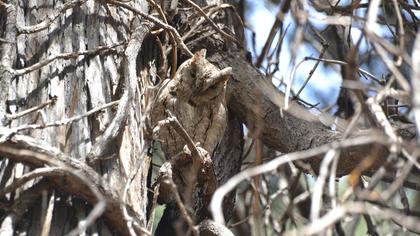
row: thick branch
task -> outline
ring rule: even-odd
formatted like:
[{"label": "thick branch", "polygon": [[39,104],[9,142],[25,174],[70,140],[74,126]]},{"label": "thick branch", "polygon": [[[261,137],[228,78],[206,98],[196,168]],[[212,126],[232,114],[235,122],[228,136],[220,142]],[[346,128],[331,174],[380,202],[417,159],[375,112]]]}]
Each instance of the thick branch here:
[{"label": "thick branch", "polygon": [[[315,115],[305,108],[296,102],[290,102],[290,108],[286,111],[281,109],[284,103],[284,95],[277,90],[267,79],[267,78],[248,62],[243,53],[237,50],[233,50],[226,52],[214,52],[208,59],[222,69],[228,66],[233,67],[233,76],[228,85],[228,90],[229,108],[241,121],[247,125],[248,129],[252,132],[257,129],[261,130],[260,137],[264,144],[281,152],[286,153],[308,149],[338,140],[342,138],[342,132],[331,130],[334,126],[339,130],[343,131],[346,125],[344,121],[335,122],[336,119],[325,114]],[[384,146],[379,146],[379,148],[372,149],[373,144],[369,144],[342,150],[337,170],[337,176],[349,174],[367,155],[373,154],[385,159],[389,150]],[[309,163],[314,170],[318,170],[321,158],[319,156],[308,160]],[[376,153],[371,153],[371,150],[376,150]],[[413,134],[411,131],[407,134]]]},{"label": "thick branch", "polygon": [[[123,212],[124,206],[131,210],[129,212],[133,219],[137,225],[142,225],[137,220],[139,217],[134,214],[136,213],[122,202],[116,190],[103,182],[101,177],[90,167],[76,159],[66,156],[58,150],[44,143],[40,143],[36,140],[30,137],[16,134],[8,141],[0,145],[0,155],[7,158],[35,167],[39,167],[46,164],[50,166],[64,166],[75,171],[87,181],[101,193],[106,202],[106,209],[104,213],[107,220],[119,235],[129,235],[129,231],[125,223],[125,218]],[[83,184],[81,184],[80,179],[73,175],[65,175],[61,178],[50,178],[54,183],[68,193],[78,195],[94,206],[98,201],[95,195]],[[34,153],[38,153],[48,158],[42,160],[31,155],[19,154],[12,154],[6,151],[10,149],[15,150],[30,150]]]},{"label": "thick branch", "polygon": [[147,24],[142,24],[136,29],[128,43],[125,53],[124,63],[125,90],[122,96],[115,116],[112,121],[103,134],[92,148],[91,152],[87,156],[87,160],[91,163],[95,162],[98,158],[103,157],[108,150],[107,148],[111,142],[115,140],[124,126],[130,111],[130,103],[133,99],[137,82],[136,59],[140,51],[144,39],[148,34],[150,30],[150,26]]}]

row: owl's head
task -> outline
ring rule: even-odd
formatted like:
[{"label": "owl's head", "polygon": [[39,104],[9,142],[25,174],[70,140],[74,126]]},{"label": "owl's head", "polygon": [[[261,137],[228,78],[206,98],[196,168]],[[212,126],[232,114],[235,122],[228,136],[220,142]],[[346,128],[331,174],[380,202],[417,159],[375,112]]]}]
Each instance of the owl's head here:
[{"label": "owl's head", "polygon": [[183,90],[181,95],[188,99],[188,102],[194,105],[198,105],[207,103],[221,101],[218,99],[224,98],[225,94],[226,83],[232,74],[232,68],[230,67],[220,70],[206,59],[206,50],[203,49],[195,53],[193,57],[182,64],[179,69],[179,73],[176,79],[178,79],[182,89]]}]

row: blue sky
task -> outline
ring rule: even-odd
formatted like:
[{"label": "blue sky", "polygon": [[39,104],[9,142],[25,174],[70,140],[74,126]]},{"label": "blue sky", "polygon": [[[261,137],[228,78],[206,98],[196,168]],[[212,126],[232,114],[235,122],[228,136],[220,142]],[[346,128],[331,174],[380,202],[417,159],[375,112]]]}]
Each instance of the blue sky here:
[{"label": "blue sky", "polygon": [[[338,95],[341,82],[341,76],[339,73],[338,67],[324,66],[320,64],[308,84],[303,91],[300,96],[304,100],[313,104],[320,102],[326,101],[328,104],[322,104],[323,107],[334,104]],[[248,24],[252,27],[256,34],[256,43],[257,53],[260,53],[263,46],[274,22],[276,13],[278,10],[278,6],[269,5],[264,2],[266,1],[250,1],[250,14],[247,16],[249,20]],[[286,36],[280,56],[280,70],[275,75],[276,79],[273,79],[273,83],[277,86],[279,85],[281,79],[288,80],[294,67],[291,60],[292,60],[289,37],[288,39]],[[300,89],[305,80],[308,76],[316,61],[307,61],[302,63],[301,63],[296,71],[292,88],[296,92]],[[299,64],[305,56],[319,57],[318,53],[312,48],[302,44],[297,53],[295,64]],[[291,23],[291,18],[288,13],[284,22],[285,27]],[[251,35],[248,30],[247,37]]]}]

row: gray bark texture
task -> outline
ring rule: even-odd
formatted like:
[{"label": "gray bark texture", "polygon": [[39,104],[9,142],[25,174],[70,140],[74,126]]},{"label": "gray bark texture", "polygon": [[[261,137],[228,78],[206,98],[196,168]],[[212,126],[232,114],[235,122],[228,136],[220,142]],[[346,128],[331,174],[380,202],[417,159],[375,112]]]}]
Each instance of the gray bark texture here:
[{"label": "gray bark texture", "polygon": [[[346,121],[339,121],[335,132],[330,126],[336,118],[324,114],[314,115],[294,100],[287,111],[283,109],[284,97],[247,59],[247,53],[240,44],[228,40],[226,35],[191,30],[190,20],[196,12],[187,7],[187,1],[179,1],[178,19],[161,19],[151,6],[156,1],[144,0],[127,1],[99,0],[48,1],[42,0],[2,0],[0,6],[0,37],[6,41],[1,42],[0,61],[0,235],[24,234],[29,235],[151,235],[155,202],[168,204],[159,227],[161,235],[174,234],[177,229],[175,223],[181,218],[181,230],[190,230],[174,191],[178,191],[195,228],[188,232],[204,235],[232,235],[228,228],[211,220],[208,206],[213,192],[242,169],[244,139],[243,124],[247,127],[251,136],[257,134],[264,145],[282,153],[306,150],[343,139]],[[369,143],[342,149],[336,176],[350,174],[368,154],[378,157],[370,169],[376,169],[390,153],[384,140],[374,140]],[[152,156],[149,152],[154,141],[160,141],[171,170],[170,182],[151,181]],[[244,33],[236,27],[233,11],[227,9],[216,22],[240,39]],[[319,155],[297,164],[307,173],[317,173],[322,159]],[[231,192],[223,201],[225,219],[232,217],[236,192]],[[157,130],[157,125],[173,114],[193,141],[190,145],[170,118]],[[416,135],[413,128],[402,127],[399,131],[404,138],[411,139]],[[222,1],[196,1],[200,7],[222,3]],[[152,6],[157,10],[162,5],[171,14],[169,1]],[[190,35],[187,44],[182,43],[180,35]],[[161,191],[160,199],[153,199],[151,192]],[[178,50],[171,50],[167,42],[177,43]],[[365,131],[355,130],[351,136],[361,135]],[[167,70],[179,64],[177,72]],[[195,62],[200,69],[190,69]],[[195,76],[206,79],[198,83]],[[203,56],[201,49],[207,49],[207,55]],[[195,187],[186,190],[187,184]],[[174,190],[173,183],[179,188]]]},{"label": "gray bark texture", "polygon": [[[22,127],[20,134],[10,133],[4,134],[1,153],[2,161],[2,188],[12,183],[14,178],[18,178],[40,167],[59,167],[62,171],[50,177],[41,178],[49,183],[32,187],[39,179],[25,183],[23,190],[17,188],[13,195],[4,198],[10,207],[10,211],[2,211],[2,216],[13,220],[2,223],[2,229],[8,224],[10,234],[23,233],[30,235],[63,235],[69,232],[106,235],[114,234],[129,235],[131,229],[140,234],[139,228],[147,228],[147,192],[146,181],[151,158],[147,154],[148,144],[143,139],[141,118],[144,109],[142,76],[139,72],[152,66],[150,59],[156,57],[153,50],[139,53],[142,44],[150,29],[134,13],[96,1],[10,1],[1,10],[2,34],[10,43],[2,44],[1,85],[1,106],[14,114],[53,100],[41,110],[19,118],[3,121],[3,128]],[[91,209],[97,205],[100,199],[106,203],[105,214],[94,225],[86,229],[83,224],[92,217],[97,218],[102,214]],[[52,217],[47,227],[45,209],[54,188],[56,189]],[[118,99],[118,105],[84,116],[87,112]],[[147,13],[147,3],[139,1],[133,5]],[[30,203],[13,205],[18,201],[25,199],[31,196]],[[94,159],[108,157],[93,163],[85,162],[89,158]],[[63,124],[42,127],[61,120]],[[47,155],[43,161],[32,156]],[[15,153],[26,149],[28,153]],[[75,120],[70,120],[78,116],[83,116]],[[133,226],[128,228],[129,221]],[[44,67],[37,63],[45,63]]]}]

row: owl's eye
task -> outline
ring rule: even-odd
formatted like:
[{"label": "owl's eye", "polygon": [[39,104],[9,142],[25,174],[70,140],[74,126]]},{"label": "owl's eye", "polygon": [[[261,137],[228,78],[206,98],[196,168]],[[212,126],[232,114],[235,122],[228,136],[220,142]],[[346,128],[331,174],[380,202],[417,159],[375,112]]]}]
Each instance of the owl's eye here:
[{"label": "owl's eye", "polygon": [[212,89],[210,90],[215,89],[217,88],[217,84],[215,84],[209,87],[209,89]]}]

